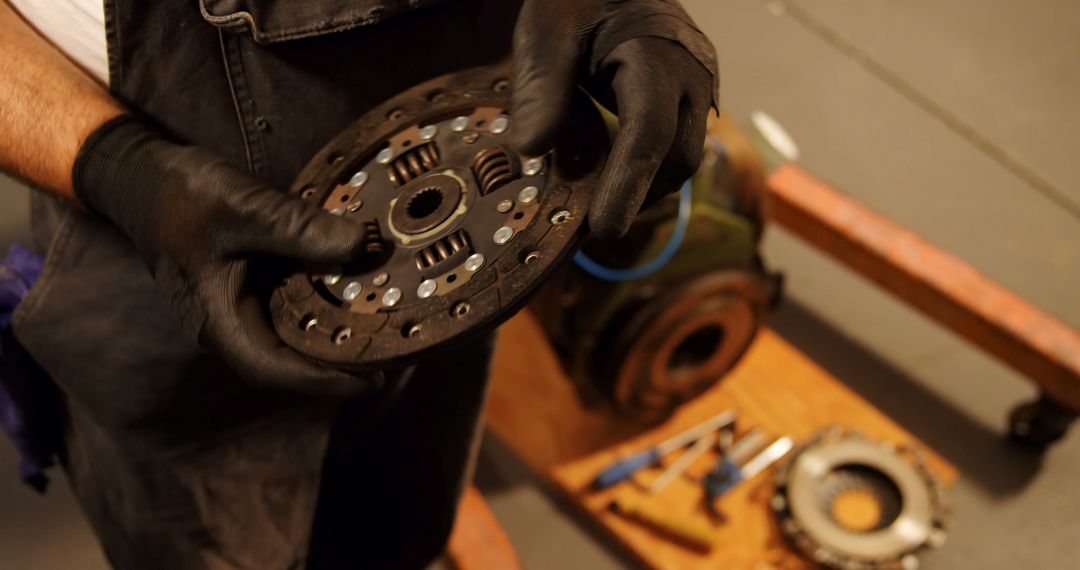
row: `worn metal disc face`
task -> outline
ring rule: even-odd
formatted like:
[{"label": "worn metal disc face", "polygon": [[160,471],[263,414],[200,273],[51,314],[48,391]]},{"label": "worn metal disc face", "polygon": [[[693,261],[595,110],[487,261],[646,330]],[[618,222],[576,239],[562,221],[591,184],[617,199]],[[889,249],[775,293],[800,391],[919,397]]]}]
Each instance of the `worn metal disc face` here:
[{"label": "worn metal disc face", "polygon": [[297,179],[292,191],[326,210],[365,223],[370,237],[369,256],[343,267],[314,268],[292,275],[273,294],[271,304],[276,330],[285,343],[311,357],[347,368],[399,363],[497,325],[518,310],[543,278],[576,247],[607,148],[606,131],[597,111],[582,94],[565,132],[574,134],[558,144],[550,156],[521,157],[510,148],[511,115],[508,69],[475,69],[427,83],[399,95],[357,121],[317,154]]},{"label": "worn metal disc face", "polygon": [[780,518],[780,528],[790,540],[814,561],[830,567],[848,569],[893,569],[914,570],[920,564],[916,554],[927,548],[940,547],[945,541],[944,519],[945,511],[937,482],[914,451],[871,440],[852,432],[833,428],[820,434],[813,440],[797,448],[777,470],[777,493],[771,504]]},{"label": "worn metal disc face", "polygon": [[749,346],[764,319],[768,296],[762,280],[748,271],[722,270],[708,273],[676,287],[637,310],[638,314],[629,322],[621,325],[614,353],[620,355],[611,395],[619,410],[644,421],[658,421],[670,415],[678,407],[713,386],[732,368]]}]

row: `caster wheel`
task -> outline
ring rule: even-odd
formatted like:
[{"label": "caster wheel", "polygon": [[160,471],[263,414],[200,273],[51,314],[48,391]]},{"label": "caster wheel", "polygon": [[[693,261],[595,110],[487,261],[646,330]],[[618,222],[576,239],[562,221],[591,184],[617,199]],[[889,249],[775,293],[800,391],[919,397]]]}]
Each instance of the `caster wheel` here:
[{"label": "caster wheel", "polygon": [[1066,433],[1070,424],[1077,418],[1077,413],[1045,397],[1022,404],[1013,409],[1009,417],[1009,440],[1034,448],[1042,449],[1060,440]]}]

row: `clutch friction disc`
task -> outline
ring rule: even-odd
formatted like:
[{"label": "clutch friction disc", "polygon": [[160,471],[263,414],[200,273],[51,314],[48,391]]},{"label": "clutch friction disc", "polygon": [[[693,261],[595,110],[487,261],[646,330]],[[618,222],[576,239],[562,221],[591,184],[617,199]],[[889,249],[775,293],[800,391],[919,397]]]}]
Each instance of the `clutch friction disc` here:
[{"label": "clutch friction disc", "polygon": [[370,240],[366,257],[345,267],[308,268],[289,277],[272,294],[270,307],[277,333],[285,343],[307,356],[341,367],[369,367],[402,363],[492,328],[513,315],[543,280],[579,244],[588,207],[608,149],[607,131],[596,109],[584,94],[580,94],[555,152],[543,157],[518,156],[508,145],[511,128],[509,69],[479,68],[439,78],[406,91],[365,115],[334,139],[310,161],[294,183],[292,192],[328,211],[365,224]]}]

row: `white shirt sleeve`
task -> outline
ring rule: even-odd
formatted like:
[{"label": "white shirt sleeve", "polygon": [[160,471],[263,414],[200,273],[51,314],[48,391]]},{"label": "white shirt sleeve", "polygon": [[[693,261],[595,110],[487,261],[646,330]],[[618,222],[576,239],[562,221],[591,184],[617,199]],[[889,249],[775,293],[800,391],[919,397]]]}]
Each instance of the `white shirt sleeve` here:
[{"label": "white shirt sleeve", "polygon": [[93,77],[103,84],[108,84],[108,58],[104,19],[104,0],[7,0],[36,30]]}]

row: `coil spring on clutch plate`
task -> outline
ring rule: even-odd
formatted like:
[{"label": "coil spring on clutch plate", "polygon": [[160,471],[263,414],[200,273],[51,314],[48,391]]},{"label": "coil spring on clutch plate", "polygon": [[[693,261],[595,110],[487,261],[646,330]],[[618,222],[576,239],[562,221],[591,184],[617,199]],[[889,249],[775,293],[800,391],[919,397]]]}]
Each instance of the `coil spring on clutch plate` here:
[{"label": "coil spring on clutch plate", "polygon": [[432,268],[445,261],[462,251],[466,250],[470,245],[470,240],[466,230],[459,230],[452,234],[440,239],[431,245],[421,250],[416,256],[417,268],[421,270]]},{"label": "coil spring on clutch plate", "polygon": [[366,251],[371,254],[381,254],[384,250],[384,244],[378,220],[375,219],[364,222],[366,242]]},{"label": "coil spring on clutch plate", "polygon": [[496,190],[500,187],[514,180],[516,176],[509,156],[503,147],[492,147],[477,154],[473,166],[473,172],[479,181],[482,194],[486,195]]},{"label": "coil spring on clutch plate", "polygon": [[400,187],[434,169],[439,165],[440,157],[438,148],[435,143],[429,142],[403,154],[393,161],[387,171],[388,177],[396,186]]}]

